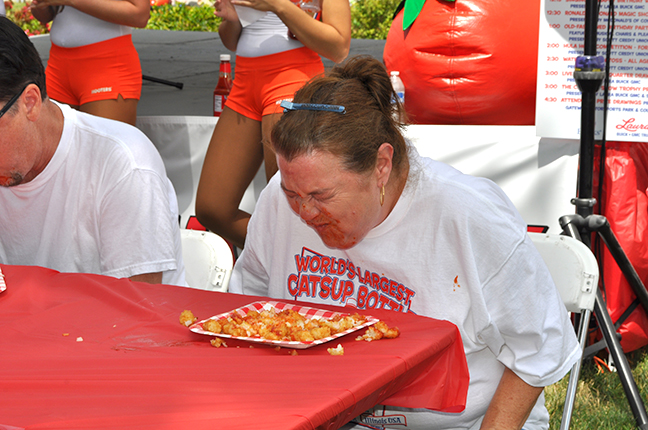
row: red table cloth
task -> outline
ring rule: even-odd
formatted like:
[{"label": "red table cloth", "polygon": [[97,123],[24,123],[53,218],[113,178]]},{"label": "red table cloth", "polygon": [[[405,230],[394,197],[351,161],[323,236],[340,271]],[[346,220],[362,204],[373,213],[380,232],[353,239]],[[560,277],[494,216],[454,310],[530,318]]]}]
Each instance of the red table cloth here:
[{"label": "red table cloth", "polygon": [[[0,429],[113,429],[117,428],[166,429],[335,429],[377,403],[458,412],[464,409],[469,377],[458,329],[449,322],[389,311],[358,311],[374,316],[401,330],[400,338],[368,342],[355,340],[356,333],[290,355],[291,350],[227,339],[228,348],[210,346],[211,337],[194,333],[179,323],[179,313],[188,308],[201,320],[265,298],[162,285],[152,285],[96,275],[62,273],[38,267],[0,265],[7,287],[0,295]],[[327,347],[344,346],[344,356],[329,356]],[[341,308],[309,304],[313,307],[345,311]]]}]

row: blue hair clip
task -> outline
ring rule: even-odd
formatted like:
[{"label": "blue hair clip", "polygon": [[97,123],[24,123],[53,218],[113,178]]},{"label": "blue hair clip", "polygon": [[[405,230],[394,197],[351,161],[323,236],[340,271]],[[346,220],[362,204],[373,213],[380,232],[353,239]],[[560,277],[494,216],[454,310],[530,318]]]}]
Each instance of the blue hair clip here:
[{"label": "blue hair clip", "polygon": [[344,106],[337,105],[323,104],[301,103],[295,103],[284,100],[281,100],[280,106],[284,108],[284,113],[290,111],[300,110],[323,111],[344,114],[347,112]]}]

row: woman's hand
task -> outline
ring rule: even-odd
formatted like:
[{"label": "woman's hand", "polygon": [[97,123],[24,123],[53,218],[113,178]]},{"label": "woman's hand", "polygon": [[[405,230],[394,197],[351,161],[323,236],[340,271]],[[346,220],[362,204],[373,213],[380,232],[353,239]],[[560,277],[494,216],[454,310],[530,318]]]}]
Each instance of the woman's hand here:
[{"label": "woman's hand", "polygon": [[45,19],[51,14],[50,20],[54,18],[57,6],[69,6],[87,14],[102,20],[120,25],[143,28],[147,25],[150,15],[150,0],[33,0],[30,6],[33,14],[39,21],[43,22],[39,16]]},{"label": "woman's hand", "polygon": [[214,4],[215,11],[215,15],[221,18],[226,21],[238,21],[238,15],[231,1],[229,0],[216,0]]},{"label": "woman's hand", "polygon": [[62,5],[54,5],[53,2],[45,0],[40,1],[38,0],[34,0],[29,6],[31,12],[34,17],[43,24],[45,24],[53,20],[59,11]]}]

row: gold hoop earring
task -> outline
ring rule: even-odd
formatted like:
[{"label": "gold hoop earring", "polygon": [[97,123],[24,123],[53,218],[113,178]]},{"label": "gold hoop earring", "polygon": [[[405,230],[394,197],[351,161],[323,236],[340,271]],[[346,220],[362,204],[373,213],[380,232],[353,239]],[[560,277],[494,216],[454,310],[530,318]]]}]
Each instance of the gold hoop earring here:
[{"label": "gold hoop earring", "polygon": [[380,199],[380,204],[382,207],[384,203],[385,191],[384,185],[383,184],[381,188]]}]

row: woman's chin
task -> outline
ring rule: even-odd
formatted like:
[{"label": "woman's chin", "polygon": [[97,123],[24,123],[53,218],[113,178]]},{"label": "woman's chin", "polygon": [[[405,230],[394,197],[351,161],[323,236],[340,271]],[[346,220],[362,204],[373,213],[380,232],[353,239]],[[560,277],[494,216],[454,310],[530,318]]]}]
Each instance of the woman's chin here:
[{"label": "woman's chin", "polygon": [[355,246],[359,241],[345,236],[339,232],[331,232],[330,229],[324,229],[320,231],[316,229],[316,230],[322,241],[326,246],[330,248],[343,250],[353,248],[351,247]]}]

